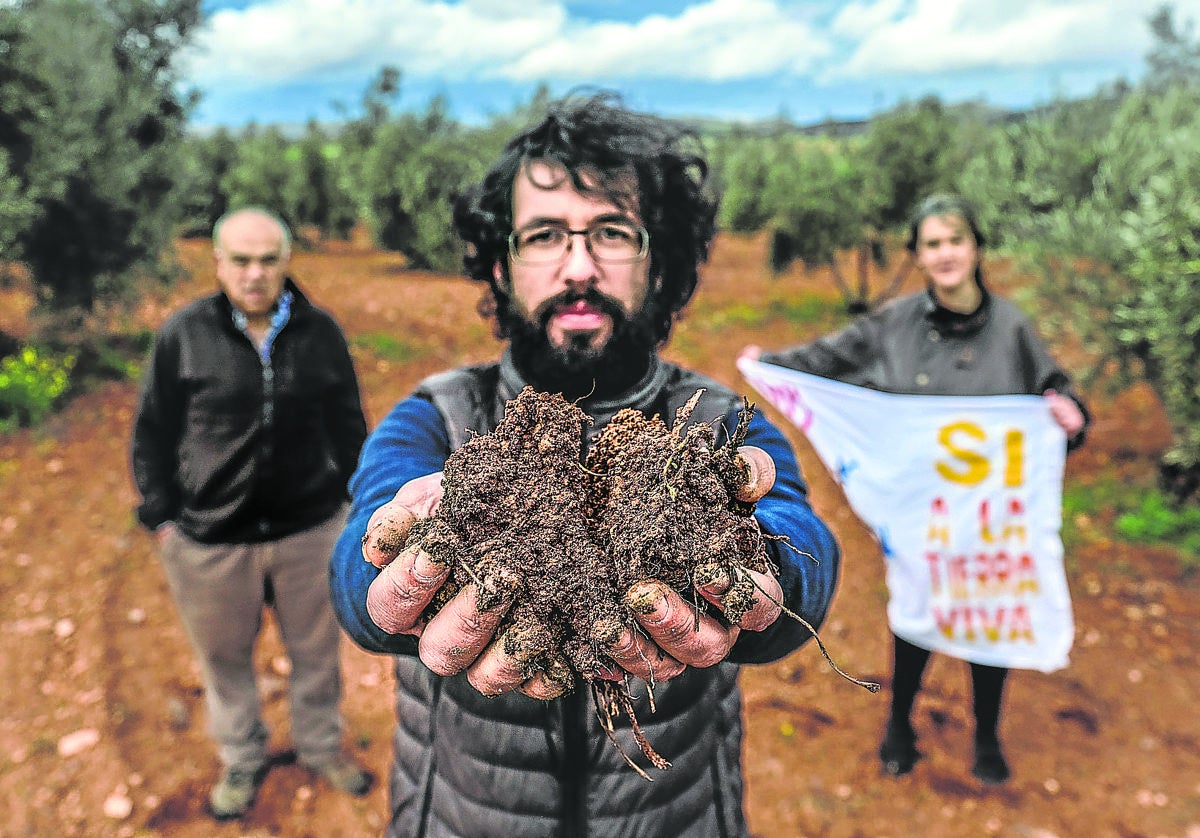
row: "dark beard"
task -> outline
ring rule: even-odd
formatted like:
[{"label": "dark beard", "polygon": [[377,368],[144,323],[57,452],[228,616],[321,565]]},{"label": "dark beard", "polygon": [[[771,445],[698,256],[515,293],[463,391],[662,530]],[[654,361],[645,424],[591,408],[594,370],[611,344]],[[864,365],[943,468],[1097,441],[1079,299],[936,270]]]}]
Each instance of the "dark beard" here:
[{"label": "dark beard", "polygon": [[[513,311],[508,325],[513,361],[524,378],[540,390],[553,393],[560,392],[569,400],[588,398],[602,400],[618,395],[638,382],[648,369],[657,345],[646,304],[632,317],[627,317],[618,303],[593,288],[582,294],[568,291],[546,301],[527,319]],[[604,346],[597,348],[589,346],[585,337],[570,340],[562,347],[552,346],[547,337],[547,327],[554,310],[582,299],[607,314],[613,322],[613,334]]]}]

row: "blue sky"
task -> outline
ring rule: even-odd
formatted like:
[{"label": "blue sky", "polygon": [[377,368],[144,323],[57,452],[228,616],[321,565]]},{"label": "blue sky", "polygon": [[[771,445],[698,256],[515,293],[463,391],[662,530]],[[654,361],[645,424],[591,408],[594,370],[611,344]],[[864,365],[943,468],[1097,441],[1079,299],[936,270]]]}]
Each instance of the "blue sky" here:
[{"label": "blue sky", "polygon": [[[435,94],[445,97],[454,116],[472,123],[512,109],[544,82],[556,95],[581,84],[618,90],[632,106],[672,116],[704,116],[747,121],[783,115],[803,125],[827,119],[858,119],[931,93],[950,103],[974,100],[1000,107],[1021,108],[1090,93],[1115,79],[1137,80],[1151,39],[1146,22],[1158,0],[745,0],[585,0],[206,0],[207,24],[183,62],[186,81],[203,95],[192,122],[200,126],[303,122],[357,112],[362,93],[383,64],[396,65],[403,73],[398,109],[422,109]],[[1200,19],[1200,0],[1174,0],[1177,22]]]}]

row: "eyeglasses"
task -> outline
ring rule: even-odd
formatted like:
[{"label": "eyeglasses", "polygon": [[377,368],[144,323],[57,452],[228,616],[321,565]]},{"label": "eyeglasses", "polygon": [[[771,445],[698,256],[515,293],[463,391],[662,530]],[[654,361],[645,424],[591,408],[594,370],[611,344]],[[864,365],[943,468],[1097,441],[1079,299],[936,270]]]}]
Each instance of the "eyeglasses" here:
[{"label": "eyeglasses", "polygon": [[531,264],[546,264],[560,262],[569,254],[572,236],[581,235],[590,254],[598,263],[623,264],[637,262],[645,258],[648,252],[649,235],[644,227],[621,220],[606,220],[597,222],[582,230],[574,230],[560,224],[540,223],[513,231],[508,238],[510,256],[516,261]]}]

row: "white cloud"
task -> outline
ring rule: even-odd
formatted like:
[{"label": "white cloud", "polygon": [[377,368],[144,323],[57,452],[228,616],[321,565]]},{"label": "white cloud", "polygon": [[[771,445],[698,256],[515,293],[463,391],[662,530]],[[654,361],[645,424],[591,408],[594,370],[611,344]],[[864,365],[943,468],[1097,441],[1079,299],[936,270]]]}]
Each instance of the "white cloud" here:
[{"label": "white cloud", "polygon": [[270,0],[241,9],[226,9],[212,15],[187,62],[187,73],[196,83],[227,82],[253,86],[319,77],[323,74],[349,70],[360,73],[390,62],[406,72],[461,78],[500,61],[507,61],[560,32],[565,18],[560,5],[542,0],[471,0],[455,4],[425,0]]},{"label": "white cloud", "polygon": [[843,10],[833,22],[833,31],[856,42],[846,60],[824,72],[824,78],[864,78],[886,73],[932,74],[976,69],[1033,67],[1062,62],[1093,61],[1144,53],[1150,39],[1146,19],[1152,10],[1144,0],[1011,0],[993,3],[970,0],[919,0],[908,4],[895,0],[881,0],[873,3],[857,3]]},{"label": "white cloud", "polygon": [[500,69],[497,74],[516,80],[534,80],[547,77],[568,79],[650,77],[724,81],[778,73],[802,74],[811,70],[817,60],[829,54],[830,43],[794,13],[785,12],[775,0],[712,0],[692,6],[676,17],[652,15],[634,23],[600,23],[571,26],[556,40],[537,47],[512,64]]},{"label": "white cloud", "polygon": [[795,12],[785,10],[777,0],[706,0],[674,16],[649,15],[634,23],[571,21],[562,3],[555,0],[467,0],[455,3],[432,0],[268,0],[244,9],[225,9],[214,14],[185,65],[188,77],[196,84],[222,83],[250,87],[349,72],[360,75],[388,62],[408,73],[452,80],[479,77],[524,81],[549,80],[597,80],[637,77],[728,80],[778,73],[804,74],[830,52],[830,44]]}]

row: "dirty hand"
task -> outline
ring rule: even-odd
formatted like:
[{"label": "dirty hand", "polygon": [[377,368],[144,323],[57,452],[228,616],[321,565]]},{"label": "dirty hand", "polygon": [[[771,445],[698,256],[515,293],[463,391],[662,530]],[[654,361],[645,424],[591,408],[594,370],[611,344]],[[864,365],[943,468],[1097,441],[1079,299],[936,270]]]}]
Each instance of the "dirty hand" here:
[{"label": "dirty hand", "polygon": [[[709,614],[698,613],[693,603],[659,580],[645,580],[634,585],[626,596],[626,601],[634,611],[638,623],[645,633],[627,628],[605,651],[626,672],[652,683],[663,682],[677,676],[688,666],[702,668],[714,665],[727,658],[742,630],[761,631],[774,623],[781,613],[782,589],[774,575],[742,570],[753,578],[755,585],[753,605],[736,624],[728,624]],[[720,608],[720,597],[733,583],[725,576],[696,589],[703,598]]]},{"label": "dirty hand", "polygon": [[[626,599],[644,633],[628,628],[604,651],[627,672],[650,682],[661,682],[677,676],[688,666],[703,667],[714,665],[727,657],[742,630],[760,631],[770,626],[781,615],[782,589],[774,575],[742,569],[754,582],[753,604],[735,624],[720,620],[709,614],[697,614],[694,603],[658,580],[645,580],[635,584],[627,594]],[[772,459],[763,449],[743,445],[737,451],[749,468],[748,482],[738,496],[743,502],[756,502],[769,492],[775,482],[776,468]],[[717,608],[722,609],[722,598],[735,582],[726,571],[696,587],[698,594]]]},{"label": "dirty hand", "polygon": [[395,498],[379,508],[369,519],[362,547],[364,558],[382,569],[367,591],[367,610],[373,621],[386,632],[419,637],[419,657],[433,672],[447,677],[466,670],[469,682],[483,694],[494,695],[516,689],[535,698],[553,698],[564,690],[540,674],[524,679],[520,662],[503,652],[503,642],[492,637],[512,602],[506,599],[481,612],[477,607],[479,590],[474,583],[466,585],[426,622],[421,614],[449,576],[450,566],[437,563],[418,545],[403,548],[407,533],[417,520],[433,516],[442,497],[441,472],[412,480],[400,489]]},{"label": "dirty hand", "polygon": [[754,503],[763,498],[773,487],[777,473],[775,463],[768,453],[761,448],[742,445],[737,450],[738,457],[746,464],[748,471],[747,482],[737,491],[737,499],[747,503]]},{"label": "dirty hand", "polygon": [[432,562],[424,551],[415,548],[403,549],[409,529],[419,519],[431,517],[442,498],[441,471],[409,481],[397,493],[393,499],[377,509],[369,518],[361,549],[364,559],[382,570],[368,590],[367,603],[368,613],[380,628],[393,634],[407,633],[419,636],[421,632],[420,614],[446,579],[449,568]]},{"label": "dirty hand", "polygon": [[1059,393],[1052,389],[1047,389],[1043,395],[1048,401],[1052,417],[1063,430],[1069,439],[1074,437],[1084,428],[1085,418],[1077,403],[1072,399]]}]

